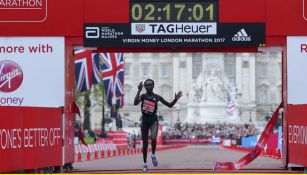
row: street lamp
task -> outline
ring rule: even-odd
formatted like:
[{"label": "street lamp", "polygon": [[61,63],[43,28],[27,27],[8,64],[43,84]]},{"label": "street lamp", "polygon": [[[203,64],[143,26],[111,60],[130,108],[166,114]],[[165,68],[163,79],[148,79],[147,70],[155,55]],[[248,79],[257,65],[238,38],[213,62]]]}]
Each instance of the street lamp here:
[{"label": "street lamp", "polygon": [[176,109],[177,111],[177,121],[179,124],[180,120],[179,115],[180,109],[180,105],[177,105]]},{"label": "street lamp", "polygon": [[240,121],[243,122],[242,117],[242,112],[240,103],[240,99],[243,94],[239,92],[239,89],[237,88],[235,88],[235,92],[234,97],[236,101],[236,108],[238,109]]},{"label": "street lamp", "polygon": [[235,98],[238,99],[239,99],[243,94],[239,92],[238,88],[235,88]]},{"label": "street lamp", "polygon": [[181,124],[179,116],[180,109],[180,105],[177,105],[176,107],[177,113],[177,117],[176,128],[175,126],[176,129],[181,130]]},{"label": "street lamp", "polygon": [[252,120],[251,115],[252,111],[249,111],[249,122],[252,123]]}]

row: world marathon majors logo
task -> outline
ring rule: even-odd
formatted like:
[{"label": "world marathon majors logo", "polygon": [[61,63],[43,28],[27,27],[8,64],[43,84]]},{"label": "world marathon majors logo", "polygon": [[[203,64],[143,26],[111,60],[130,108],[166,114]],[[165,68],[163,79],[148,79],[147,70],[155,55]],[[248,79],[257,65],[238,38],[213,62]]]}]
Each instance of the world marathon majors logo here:
[{"label": "world marathon majors logo", "polygon": [[8,60],[3,60],[5,61],[0,61],[0,92],[9,93],[14,91],[18,89],[22,83],[23,79],[23,72],[20,66],[16,63],[12,61]]}]

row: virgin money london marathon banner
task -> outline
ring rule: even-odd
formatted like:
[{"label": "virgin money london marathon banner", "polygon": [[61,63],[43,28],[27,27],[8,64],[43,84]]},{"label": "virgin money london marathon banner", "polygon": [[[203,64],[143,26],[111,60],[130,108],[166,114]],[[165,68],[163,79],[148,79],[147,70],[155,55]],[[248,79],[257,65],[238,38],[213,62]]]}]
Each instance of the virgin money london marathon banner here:
[{"label": "virgin money london marathon banner", "polygon": [[90,23],[88,24],[84,24],[84,46],[89,47],[118,48],[132,48],[136,47],[147,48],[176,48],[199,47],[260,47],[265,45],[265,25],[262,23],[136,23],[108,24]]},{"label": "virgin money london marathon banner", "polygon": [[64,37],[0,37],[0,106],[21,106],[44,107],[57,107],[64,106]]}]

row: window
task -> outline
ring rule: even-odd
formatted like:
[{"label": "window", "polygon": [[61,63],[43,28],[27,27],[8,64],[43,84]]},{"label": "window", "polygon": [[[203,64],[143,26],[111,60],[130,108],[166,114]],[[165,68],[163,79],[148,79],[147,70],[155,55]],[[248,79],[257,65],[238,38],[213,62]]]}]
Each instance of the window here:
[{"label": "window", "polygon": [[143,64],[142,69],[143,77],[149,77],[149,64]]},{"label": "window", "polygon": [[161,77],[165,78],[169,77],[169,69],[170,65],[168,64],[162,64],[161,67]]},{"label": "window", "polygon": [[201,72],[202,68],[202,61],[201,54],[195,53],[193,54],[192,63],[192,75],[194,79],[198,77]]},{"label": "window", "polygon": [[243,61],[242,63],[242,67],[245,68],[249,68],[249,61]]},{"label": "window", "polygon": [[269,87],[267,85],[263,85],[259,87],[258,90],[258,104],[261,105],[266,105],[270,103],[269,98]]},{"label": "window", "polygon": [[130,76],[130,71],[131,63],[125,63],[125,76]]},{"label": "window", "polygon": [[268,75],[268,63],[258,63],[258,75],[261,77],[267,77]]},{"label": "window", "polygon": [[163,87],[162,85],[160,89],[162,90],[160,92],[162,93],[160,93],[163,98],[168,101],[173,100],[171,99],[170,98],[170,87],[166,85],[163,85]]},{"label": "window", "polygon": [[179,65],[181,65],[178,67],[182,68],[186,68],[186,62],[184,61],[180,61]]},{"label": "window", "polygon": [[277,91],[275,92],[276,94],[276,102],[274,103],[279,104],[282,100],[282,95],[281,97],[282,91],[281,85],[280,84],[277,88]]},{"label": "window", "polygon": [[235,55],[232,55],[226,54],[225,59],[225,65],[224,70],[225,68],[225,73],[229,79],[233,84],[235,84],[236,70],[236,62],[235,62],[236,60],[234,56]]},{"label": "window", "polygon": [[125,87],[124,102],[124,104],[132,104],[131,93],[131,92],[130,88],[126,87]]}]

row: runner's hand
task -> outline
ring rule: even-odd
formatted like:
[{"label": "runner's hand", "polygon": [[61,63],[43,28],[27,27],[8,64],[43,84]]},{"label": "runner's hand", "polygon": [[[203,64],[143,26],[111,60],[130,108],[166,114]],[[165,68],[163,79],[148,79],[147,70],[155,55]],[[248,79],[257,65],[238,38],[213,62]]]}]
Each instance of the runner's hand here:
[{"label": "runner's hand", "polygon": [[141,90],[142,90],[143,86],[143,82],[141,81],[138,86],[138,89]]},{"label": "runner's hand", "polygon": [[182,95],[182,91],[179,91],[177,95],[175,92],[175,99],[177,100],[182,97],[183,93]]}]

